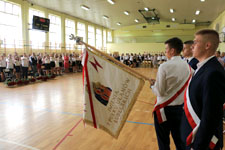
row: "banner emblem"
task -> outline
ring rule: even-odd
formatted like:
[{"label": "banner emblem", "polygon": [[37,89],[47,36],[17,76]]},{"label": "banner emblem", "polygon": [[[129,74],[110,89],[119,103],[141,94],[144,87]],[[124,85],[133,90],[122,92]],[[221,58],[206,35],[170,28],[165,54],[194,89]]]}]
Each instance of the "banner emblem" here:
[{"label": "banner emblem", "polygon": [[104,105],[107,106],[107,105],[109,101],[110,96],[112,91],[112,89],[108,87],[103,86],[105,85],[100,85],[102,84],[98,82],[94,83],[96,82],[91,83],[93,84],[94,94],[95,94],[95,98]]}]

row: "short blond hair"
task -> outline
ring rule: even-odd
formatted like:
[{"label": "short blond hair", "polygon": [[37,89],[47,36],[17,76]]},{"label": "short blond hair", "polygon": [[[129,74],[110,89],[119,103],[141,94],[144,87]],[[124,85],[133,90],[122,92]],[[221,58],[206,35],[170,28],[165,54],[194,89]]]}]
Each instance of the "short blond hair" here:
[{"label": "short blond hair", "polygon": [[212,47],[214,51],[215,50],[216,51],[220,42],[219,37],[219,36],[218,32],[212,29],[203,29],[198,31],[194,34],[197,35],[202,35],[204,39],[204,40],[209,41],[212,43]]}]

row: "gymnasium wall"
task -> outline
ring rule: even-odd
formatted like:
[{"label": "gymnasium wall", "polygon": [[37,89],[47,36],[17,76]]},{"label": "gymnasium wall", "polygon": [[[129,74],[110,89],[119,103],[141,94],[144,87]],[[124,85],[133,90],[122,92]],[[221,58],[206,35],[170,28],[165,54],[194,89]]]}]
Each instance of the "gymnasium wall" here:
[{"label": "gymnasium wall", "polygon": [[[212,23],[210,26],[210,28],[217,30],[220,35],[220,36],[224,36],[223,37],[220,37],[225,41],[224,38],[225,40],[225,35],[224,35],[225,33],[225,11],[223,11]],[[218,50],[222,51],[220,52],[225,52],[225,42],[222,42],[221,42],[218,48]]]},{"label": "gymnasium wall", "polygon": [[164,42],[170,38],[174,37],[178,37],[182,39],[184,41],[189,40],[193,40],[194,36],[194,33],[198,30],[203,28],[207,28],[207,26],[197,26],[197,27],[193,24],[182,24],[170,22],[163,22],[163,21],[159,23],[161,24],[141,24],[125,27],[114,31],[114,43],[110,44],[107,45],[107,50],[111,53],[115,52],[124,53],[128,52],[129,53],[139,53],[149,52],[154,54],[164,52],[165,50]]},{"label": "gymnasium wall", "polygon": [[[211,24],[209,27],[205,26],[200,26],[196,27],[192,24],[179,24],[168,22],[161,22],[158,26],[157,24],[153,25],[144,24],[126,27],[114,31],[114,39],[115,43],[111,44],[108,44],[107,48],[110,53],[116,52],[123,53],[127,52],[131,53],[148,52],[155,53],[164,52],[164,41],[165,41],[170,38],[176,36],[180,38],[184,41],[189,40],[194,38],[194,33],[198,30],[205,28],[209,28],[217,30],[220,35],[220,36],[224,36],[223,39],[225,39],[225,11],[223,11]],[[225,52],[225,42],[221,42],[218,48],[221,52]],[[171,26],[168,28],[167,24]]]}]

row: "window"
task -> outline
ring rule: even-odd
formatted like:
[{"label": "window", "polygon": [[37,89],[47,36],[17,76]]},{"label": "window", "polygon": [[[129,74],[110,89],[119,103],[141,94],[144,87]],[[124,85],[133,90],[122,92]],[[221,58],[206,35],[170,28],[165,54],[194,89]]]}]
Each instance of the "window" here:
[{"label": "window", "polygon": [[38,30],[32,30],[33,15],[34,16],[45,17],[45,16],[44,12],[37,10],[33,9],[29,9],[29,30],[30,28],[29,33],[30,43],[33,49],[43,49],[45,48],[46,36],[45,32]]},{"label": "window", "polygon": [[77,25],[77,34],[79,37],[83,37],[83,41],[86,42],[86,37],[85,24],[78,22]]},{"label": "window", "polygon": [[103,30],[103,49],[105,50],[107,46],[107,41],[106,30]]},{"label": "window", "polygon": [[[78,22],[77,25],[77,36],[82,37],[83,37],[83,41],[86,42],[86,35],[85,24]],[[76,47],[80,50],[83,50],[81,49],[85,46],[79,45]]]},{"label": "window", "polygon": [[49,36],[49,45],[50,49],[61,49],[61,18],[57,16],[49,14],[50,23]]},{"label": "window", "polygon": [[66,45],[66,49],[71,50],[75,49],[74,48],[75,42],[76,41],[72,40],[69,39],[71,34],[74,34],[75,36],[75,22],[72,20],[66,19],[65,22],[65,36],[66,40],[65,38]]},{"label": "window", "polygon": [[23,44],[22,37],[22,24],[21,13],[21,9],[20,5],[15,4],[8,2],[7,2],[0,0],[0,40],[4,41],[3,42],[3,45],[7,48],[22,48]]},{"label": "window", "polygon": [[102,30],[100,29],[96,29],[96,48],[98,49],[102,49]]},{"label": "window", "polygon": [[110,31],[108,31],[108,37],[107,35],[108,42],[112,42],[112,32]]},{"label": "window", "polygon": [[95,38],[94,27],[89,25],[88,28],[88,44],[92,46],[95,46]]}]

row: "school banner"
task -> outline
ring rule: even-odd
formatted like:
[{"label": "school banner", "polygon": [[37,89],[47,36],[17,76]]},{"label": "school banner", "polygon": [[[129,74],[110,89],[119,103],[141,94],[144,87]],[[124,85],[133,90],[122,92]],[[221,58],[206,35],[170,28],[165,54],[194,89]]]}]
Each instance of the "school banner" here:
[{"label": "school banner", "polygon": [[144,84],[144,80],[123,68],[117,65],[112,61],[101,55],[96,52],[92,51],[86,49],[83,53],[83,75],[84,95],[85,105],[84,114],[84,122],[93,126],[96,128],[99,128],[107,132],[117,139],[121,130],[141,90]]}]

